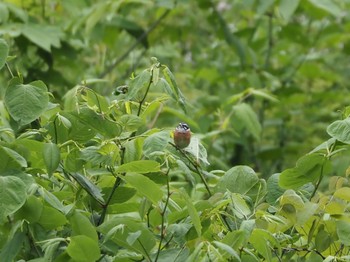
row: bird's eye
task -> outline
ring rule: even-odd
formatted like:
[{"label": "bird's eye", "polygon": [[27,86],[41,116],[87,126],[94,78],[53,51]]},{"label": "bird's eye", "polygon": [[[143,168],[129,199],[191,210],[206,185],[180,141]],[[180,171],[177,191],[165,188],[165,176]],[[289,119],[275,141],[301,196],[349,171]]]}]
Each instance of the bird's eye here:
[{"label": "bird's eye", "polygon": [[185,123],[181,123],[181,127],[186,130],[190,129],[189,128],[189,126]]}]

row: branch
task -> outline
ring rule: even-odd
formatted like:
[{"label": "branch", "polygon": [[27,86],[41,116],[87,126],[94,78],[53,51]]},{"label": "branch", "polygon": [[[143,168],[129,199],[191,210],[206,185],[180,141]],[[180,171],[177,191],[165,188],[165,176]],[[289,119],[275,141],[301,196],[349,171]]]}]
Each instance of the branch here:
[{"label": "branch", "polygon": [[167,178],[167,196],[166,200],[165,205],[161,214],[161,224],[160,235],[160,239],[158,247],[158,249],[156,257],[154,261],[157,262],[158,260],[159,255],[162,248],[162,243],[164,239],[165,235],[164,233],[165,221],[165,214],[169,201],[171,195],[170,191],[170,187],[169,182],[170,184],[169,177],[169,173],[170,169],[169,168],[166,174]]},{"label": "branch", "polygon": [[99,77],[99,78],[103,78],[104,77],[112,71],[114,67],[115,67],[121,62],[125,59],[126,59],[130,52],[134,50],[138,44],[144,40],[160,23],[170,12],[170,10],[168,9],[148,28],[148,30],[138,37],[134,44],[123,54],[113,63],[105,69],[105,71],[100,74]]}]

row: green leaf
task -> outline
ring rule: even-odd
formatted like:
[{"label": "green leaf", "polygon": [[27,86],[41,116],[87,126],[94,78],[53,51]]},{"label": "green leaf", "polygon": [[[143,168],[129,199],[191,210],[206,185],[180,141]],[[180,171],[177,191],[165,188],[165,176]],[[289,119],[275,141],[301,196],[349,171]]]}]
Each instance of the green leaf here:
[{"label": "green leaf", "polygon": [[233,193],[238,193],[244,195],[248,194],[260,181],[254,170],[247,166],[235,166],[227,171],[219,180],[217,186],[217,190],[220,192],[224,192],[228,190]]},{"label": "green leaf", "polygon": [[52,230],[64,225],[67,223],[66,217],[61,212],[54,208],[44,205],[43,208],[41,215],[38,222],[37,222],[47,230]]},{"label": "green leaf", "polygon": [[143,148],[143,152],[146,157],[151,157],[153,153],[159,152],[163,152],[165,148],[170,140],[170,135],[169,131],[161,131],[153,134],[147,137],[144,141]]},{"label": "green leaf", "polygon": [[277,243],[275,239],[271,233],[265,230],[261,229],[254,229],[251,235],[249,240],[250,242],[257,251],[268,261],[272,261],[272,254],[271,250]]},{"label": "green leaf", "polygon": [[167,86],[165,87],[168,92],[180,105],[184,112],[186,112],[186,106],[185,99],[181,91],[178,87],[174,76],[168,67],[164,66],[163,70],[162,71],[164,75],[165,79],[167,83],[170,87],[170,90]]},{"label": "green leaf", "polygon": [[100,114],[86,107],[82,107],[78,112],[71,113],[75,116],[86,126],[83,128],[88,128],[92,129],[101,134],[107,138],[112,138],[116,137],[120,135],[122,130],[119,124],[107,118],[104,114]]},{"label": "green leaf", "polygon": [[[186,261],[186,258],[188,258],[190,254],[190,252],[188,248],[167,248],[169,249],[164,249],[160,251],[157,262],[167,262],[171,261],[175,262]],[[156,254],[154,254],[151,256],[151,260],[154,261],[155,261]]]},{"label": "green leaf", "polygon": [[289,21],[295,12],[298,7],[300,0],[280,0],[279,7],[279,12],[280,12],[283,19],[287,22]]},{"label": "green leaf", "polygon": [[[156,244],[155,235],[146,227],[144,223],[136,220],[132,218],[123,216],[125,217],[115,217],[102,224],[99,228],[99,231],[105,235],[105,241],[111,240],[120,246],[126,248],[126,249],[135,251],[145,256],[148,256],[150,252]],[[129,235],[138,232],[142,233],[138,235],[137,241],[131,243]]]},{"label": "green leaf", "polygon": [[41,186],[38,190],[38,192],[49,205],[63,213],[65,213],[65,208],[63,204],[61,202],[55,195],[44,188],[42,187]]},{"label": "green leaf", "polygon": [[71,227],[73,236],[80,235],[84,235],[90,238],[95,241],[98,241],[98,236],[95,228],[92,224],[90,220],[84,215],[76,210],[75,210],[71,216],[70,215],[69,220]]},{"label": "green leaf", "polygon": [[182,188],[181,191],[181,195],[182,197],[185,201],[188,211],[190,218],[191,216],[192,223],[199,237],[201,236],[202,232],[202,227],[200,219],[198,212],[195,207],[191,199],[188,195],[186,191]]},{"label": "green leaf", "polygon": [[337,18],[337,17],[341,16],[343,11],[340,6],[339,6],[332,0],[307,0],[315,6],[326,11],[327,12],[331,14],[335,17]]},{"label": "green leaf", "polygon": [[232,258],[235,258],[235,260],[240,261],[241,261],[241,260],[237,252],[230,246],[224,243],[217,241],[213,241],[213,244],[223,251],[224,251],[231,255]]},{"label": "green leaf", "polygon": [[323,229],[322,229],[320,230],[319,230],[315,237],[315,244],[317,251],[322,252],[329,248],[334,242],[334,241],[329,233]]},{"label": "green leaf", "polygon": [[131,132],[137,131],[139,128],[145,124],[143,119],[135,115],[125,114],[119,120],[120,125],[123,127],[124,131]]},{"label": "green leaf", "polygon": [[279,185],[283,188],[290,188],[295,189],[300,187],[309,182],[313,182],[318,179],[323,172],[323,175],[328,174],[331,170],[331,166],[330,161],[326,159],[323,155],[314,153],[315,154],[308,154],[300,158],[296,163],[296,167],[289,169],[285,170],[281,173],[279,181]]},{"label": "green leaf", "polygon": [[277,174],[274,174],[268,178],[267,183],[267,192],[266,199],[269,204],[274,205],[279,198],[285,192],[286,191],[279,186],[279,181],[280,173]]},{"label": "green leaf", "polygon": [[139,160],[137,161],[133,161],[122,165],[116,168],[115,171],[118,172],[122,173],[125,172],[132,172],[144,174],[147,173],[155,172],[159,172],[160,170],[160,165],[158,162],[151,160]]},{"label": "green leaf", "polygon": [[151,81],[151,74],[149,70],[144,70],[143,72],[134,78],[131,82],[129,87],[129,91],[126,98],[129,100],[137,98],[137,95],[138,97],[140,91],[144,89],[144,90],[150,85]]},{"label": "green leaf", "polygon": [[60,151],[57,145],[53,143],[45,143],[43,149],[43,159],[47,169],[48,174],[51,176],[52,174],[57,168],[60,162]]},{"label": "green leaf", "polygon": [[337,234],[341,242],[346,246],[350,246],[350,237],[349,239],[350,231],[350,223],[346,221],[339,220],[335,222],[337,223],[336,224]]},{"label": "green leaf", "polygon": [[79,173],[74,172],[69,174],[80,184],[80,186],[87,192],[97,201],[102,204],[106,203],[105,202],[101,193],[101,190],[86,177],[82,175]]},{"label": "green leaf", "polygon": [[0,176],[0,200],[1,198],[0,205],[0,222],[4,220],[7,216],[15,212],[23,206],[26,200],[27,195],[26,194],[26,186],[20,178],[12,176]]},{"label": "green leaf", "polygon": [[334,197],[336,197],[347,201],[350,202],[350,187],[343,187],[338,189],[337,189],[335,193],[334,192]]},{"label": "green leaf", "polygon": [[77,235],[79,236],[75,236],[71,237],[70,242],[67,248],[67,252],[71,258],[75,261],[88,262],[92,262],[97,261],[100,257],[101,253],[99,247],[98,242],[84,235]]},{"label": "green leaf", "polygon": [[140,194],[145,196],[155,204],[162,199],[163,193],[159,186],[157,184],[147,177],[143,175],[135,173],[129,173],[124,176],[120,177],[137,190]]},{"label": "green leaf", "polygon": [[247,218],[252,212],[249,207],[245,200],[243,199],[242,195],[235,193],[234,193],[230,196],[234,207],[234,212],[237,217],[243,219],[243,218]]},{"label": "green leaf", "polygon": [[21,208],[16,214],[17,215],[22,219],[24,219],[30,223],[34,223],[38,221],[40,219],[42,212],[43,208],[43,204],[41,200],[33,195],[29,195],[25,203]]},{"label": "green leaf", "polygon": [[350,118],[347,118],[343,120],[338,120],[334,122],[327,127],[327,133],[331,136],[344,143],[349,144],[350,144]]},{"label": "green leaf", "polygon": [[251,106],[245,103],[241,103],[239,104],[234,106],[233,109],[234,116],[241,124],[255,139],[259,141],[260,139],[261,132],[262,128],[256,114],[251,107]]},{"label": "green leaf", "polygon": [[38,46],[49,52],[51,52],[51,48],[52,46],[58,48],[60,47],[60,40],[63,36],[63,33],[59,27],[49,25],[28,23],[24,24],[22,30],[22,34],[31,41]]},{"label": "green leaf", "polygon": [[222,243],[226,244],[230,246],[234,249],[237,250],[243,246],[249,236],[242,230],[238,230],[234,231],[228,232],[222,240]]},{"label": "green leaf", "polygon": [[5,93],[5,104],[12,118],[20,124],[18,125],[25,125],[30,123],[39,117],[47,108],[49,100],[48,91],[46,85],[41,81],[35,81],[28,84],[21,84],[18,78],[13,78],[10,82],[8,87]]},{"label": "green leaf", "polygon": [[11,149],[6,147],[0,146],[0,171],[4,172],[5,171],[11,169],[16,169],[20,170],[22,168],[27,167],[27,163],[25,158],[24,158],[19,154],[15,151]]},{"label": "green leaf", "polygon": [[2,69],[6,62],[7,56],[8,56],[9,48],[5,40],[4,40],[0,38],[0,69]]},{"label": "green leaf", "polygon": [[0,256],[2,258],[6,258],[5,262],[6,261],[15,261],[15,258],[20,251],[22,250],[24,241],[26,240],[26,234],[22,232],[18,231],[17,231],[12,238],[10,238],[8,242],[3,246],[2,245]]}]

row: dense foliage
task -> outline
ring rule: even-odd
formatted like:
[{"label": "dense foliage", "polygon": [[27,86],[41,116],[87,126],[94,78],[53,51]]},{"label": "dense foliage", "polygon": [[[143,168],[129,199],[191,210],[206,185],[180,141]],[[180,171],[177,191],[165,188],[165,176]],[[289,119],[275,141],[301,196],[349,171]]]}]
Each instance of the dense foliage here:
[{"label": "dense foliage", "polygon": [[[350,260],[349,174],[350,110],[348,104],[350,36],[346,33],[350,27],[350,1],[323,0],[167,1],[112,0],[108,1],[77,0],[45,1],[32,0],[24,1],[9,0],[0,3],[0,95],[0,261],[346,261]],[[173,130],[179,121],[188,122],[193,133],[190,145],[182,150],[173,143]]]}]

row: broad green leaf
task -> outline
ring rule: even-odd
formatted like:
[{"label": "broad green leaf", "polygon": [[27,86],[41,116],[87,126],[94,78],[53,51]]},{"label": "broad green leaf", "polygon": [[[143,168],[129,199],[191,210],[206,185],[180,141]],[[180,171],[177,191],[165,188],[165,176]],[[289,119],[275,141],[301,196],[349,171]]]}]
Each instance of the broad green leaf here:
[{"label": "broad green leaf", "polygon": [[349,239],[350,231],[350,223],[347,221],[337,220],[336,223],[337,234],[342,244],[343,244],[346,246],[350,246],[350,237]]},{"label": "broad green leaf", "polygon": [[244,195],[248,193],[251,190],[259,183],[259,179],[254,170],[247,166],[235,166],[227,171],[220,179],[217,185],[217,190],[221,192],[228,190],[233,193],[238,193]]},{"label": "broad green leaf", "polygon": [[68,218],[71,226],[73,236],[80,235],[84,235],[90,238],[95,241],[99,240],[98,239],[98,236],[95,228],[92,224],[90,220],[84,215],[76,210],[75,210],[72,215]]},{"label": "broad green leaf", "polygon": [[37,223],[38,223],[42,226],[47,230],[52,230],[64,225],[67,223],[66,217],[59,211],[56,209],[49,206],[44,205],[43,208],[41,215]]},{"label": "broad green leaf", "polygon": [[[59,134],[58,135],[58,141],[59,141],[64,142],[70,139],[79,142],[85,142],[89,140],[95,136],[97,132],[96,130],[91,128],[89,123],[82,121],[79,117],[76,112],[66,113],[68,112],[62,112],[62,115],[69,120],[71,124],[71,129],[70,127],[68,131],[62,124]],[[64,136],[64,132],[67,132],[67,137],[65,138]],[[52,134],[55,135],[54,131]],[[61,140],[61,137],[63,137],[62,141]],[[92,122],[91,125],[93,124]]]},{"label": "broad green leaf", "polygon": [[4,221],[7,216],[15,212],[23,206],[26,200],[27,195],[26,194],[26,186],[20,178],[12,176],[0,176],[0,200],[1,198],[0,205],[0,222]]},{"label": "broad green leaf", "polygon": [[280,173],[276,173],[278,174],[274,174],[268,178],[267,183],[267,192],[266,199],[269,204],[274,205],[279,198],[284,192],[286,191],[279,186],[279,181]]},{"label": "broad green leaf", "polygon": [[80,152],[80,156],[79,158],[88,162],[92,165],[100,166],[103,165],[108,166],[112,166],[116,165],[116,161],[118,160],[120,156],[119,154],[119,150],[118,146],[114,143],[107,143],[109,144],[104,144],[100,146],[90,146],[85,148]]},{"label": "broad green leaf", "polygon": [[86,126],[83,128],[89,128],[94,130],[107,138],[112,138],[116,137],[120,135],[122,130],[120,125],[117,123],[109,119],[104,115],[96,112],[87,107],[83,107],[77,112],[71,113],[74,115]]},{"label": "broad green leaf", "polygon": [[8,56],[9,48],[5,40],[4,40],[0,38],[0,69],[2,69],[6,62],[7,56]]},{"label": "broad green leaf", "polygon": [[188,146],[185,150],[193,155],[194,158],[196,159],[197,163],[202,163],[206,165],[210,165],[207,158],[208,157],[206,149],[200,142],[199,138],[195,136],[192,136],[190,143]]},{"label": "broad green leaf", "polygon": [[226,244],[230,246],[235,250],[239,250],[239,248],[241,248],[248,238],[249,236],[242,230],[238,230],[234,231],[228,232],[222,240],[223,243]]},{"label": "broad green leaf", "polygon": [[240,123],[246,130],[248,132],[257,140],[259,141],[262,128],[256,114],[251,107],[251,106],[245,103],[241,103],[239,104],[234,106],[233,109],[233,117],[239,121]]},{"label": "broad green leaf", "polygon": [[237,217],[241,219],[246,218],[252,213],[248,205],[241,195],[236,193],[233,193],[230,197],[232,201],[234,208],[235,211],[234,212]]},{"label": "broad green leaf", "polygon": [[34,223],[38,221],[40,219],[42,212],[43,208],[43,204],[41,200],[37,197],[33,195],[29,195],[25,203],[21,208],[16,214],[17,215],[22,219],[24,219],[30,223]]},{"label": "broad green leaf", "polygon": [[347,201],[350,202],[350,187],[344,187],[337,189],[335,193],[334,192],[334,196]]},{"label": "broad green leaf", "polygon": [[198,212],[195,207],[191,199],[188,195],[186,191],[182,188],[181,191],[181,195],[182,197],[185,201],[188,211],[190,218],[191,216],[192,223],[199,237],[201,236],[202,232],[202,227],[200,219]]},{"label": "broad green leaf", "polygon": [[336,4],[333,0],[307,0],[315,6],[326,11],[327,12],[331,14],[335,17],[340,17],[343,11],[340,6]]},{"label": "broad green leaf", "polygon": [[300,187],[310,182],[315,182],[321,175],[321,174],[325,175],[330,173],[332,167],[329,160],[327,160],[324,156],[320,154],[315,153],[313,154],[308,154],[300,158],[296,163],[296,167],[289,169],[287,169],[281,173],[279,181],[279,185],[283,188],[290,188],[295,189]]},{"label": "broad green leaf", "polygon": [[217,241],[213,241],[213,244],[216,246],[220,249],[226,252],[231,255],[231,257],[235,258],[236,261],[241,261],[239,254],[230,246],[224,243]]},{"label": "broad green leaf", "polygon": [[327,133],[331,136],[344,143],[349,144],[350,144],[350,118],[347,118],[343,120],[338,120],[330,124],[327,128]]},{"label": "broad green leaf", "polygon": [[[187,248],[167,248],[169,249],[164,249],[160,251],[157,262],[170,262],[168,261],[177,262],[184,261],[189,257],[190,253],[189,249]],[[154,261],[155,261],[156,254],[154,254],[151,256],[151,260]]]},{"label": "broad green leaf", "polygon": [[18,125],[25,125],[30,123],[39,117],[47,108],[49,100],[48,91],[46,85],[41,81],[35,81],[28,84],[21,84],[17,78],[15,78],[10,81],[9,85],[6,90],[5,95],[5,104],[12,118],[20,124]]},{"label": "broad green leaf", "polygon": [[[137,190],[133,188],[121,186],[120,185],[113,195],[110,201],[110,205],[116,204],[119,203],[123,203],[127,201],[134,196],[137,192]],[[109,196],[112,190],[112,187],[107,187],[109,188],[103,188],[103,192],[105,196]]]},{"label": "broad green leaf", "polygon": [[95,110],[96,112],[101,113],[107,112],[109,108],[109,104],[106,97],[102,96],[95,91],[89,88],[84,88],[84,90],[86,93],[86,95],[84,97],[86,100],[88,107]]},{"label": "broad green leaf", "polygon": [[250,242],[257,251],[268,261],[272,261],[272,252],[271,250],[276,246],[277,242],[271,233],[265,230],[256,228],[258,229],[254,229],[251,235],[249,240]]},{"label": "broad green leaf", "polygon": [[146,92],[146,88],[151,84],[151,74],[149,70],[144,70],[143,72],[134,78],[131,82],[129,87],[129,91],[126,98],[130,100],[132,99],[141,98],[145,94],[139,94],[141,90],[144,92]]},{"label": "broad green leaf", "polygon": [[76,235],[78,236],[73,236],[70,238],[70,242],[67,248],[67,252],[71,258],[78,262],[92,262],[97,261],[100,257],[101,254],[97,240],[94,240],[87,236],[83,235]]},{"label": "broad green leaf", "polygon": [[295,12],[298,7],[300,0],[280,0],[279,7],[279,11],[283,19],[287,22],[289,21]]},{"label": "broad green leaf", "polygon": [[63,32],[61,31],[60,27],[42,24],[26,23],[28,24],[24,24],[22,30],[22,34],[31,41],[38,46],[49,52],[51,52],[51,47],[54,47],[59,48],[60,46],[60,40],[63,36]]},{"label": "broad green leaf", "polygon": [[43,198],[47,203],[57,210],[58,210],[63,213],[65,213],[65,208],[63,204],[61,202],[55,195],[44,188],[42,187],[41,186],[38,190],[38,192]]},{"label": "broad green leaf", "polygon": [[152,153],[158,152],[160,151],[162,152],[168,144],[168,143],[170,140],[170,135],[169,131],[164,131],[157,132],[147,137],[144,141],[143,148],[143,152],[146,157],[151,157]]},{"label": "broad green leaf", "polygon": [[[105,235],[105,241],[110,240],[116,243],[120,246],[147,256],[156,244],[156,240],[154,234],[146,227],[145,223],[141,222],[129,217],[115,217],[109,220],[104,223],[99,227],[99,231]],[[136,241],[131,244],[127,241],[130,234],[136,233],[134,232],[141,232]]]},{"label": "broad green leaf", "polygon": [[3,261],[15,261],[15,259],[17,255],[21,250],[23,248],[23,244],[26,239],[26,234],[23,232],[17,231],[12,238],[9,239],[7,243],[3,246],[2,246],[0,254],[0,258],[5,258],[7,259]]},{"label": "broad green leaf", "polygon": [[147,177],[143,175],[135,173],[129,173],[124,176],[120,177],[137,190],[140,194],[145,196],[155,204],[162,199],[163,193],[159,186],[157,184]]},{"label": "broad green leaf", "polygon": [[317,251],[322,252],[326,250],[326,249],[330,247],[334,241],[332,238],[331,234],[326,231],[322,228],[323,229],[319,230],[315,237],[315,244]]},{"label": "broad green leaf", "polygon": [[81,159],[81,152],[77,149],[75,148],[69,152],[64,161],[64,166],[66,171],[71,172],[77,172],[81,170],[82,170],[84,164],[84,160]]},{"label": "broad green leaf", "polygon": [[11,149],[6,147],[0,146],[0,171],[4,172],[5,171],[11,169],[15,169],[19,170],[25,167],[27,167],[27,164],[26,159],[19,154],[15,151]]},{"label": "broad green leaf", "polygon": [[137,131],[139,128],[145,124],[143,119],[135,115],[128,114],[124,114],[119,120],[120,125],[123,127],[124,131],[131,132]]},{"label": "broad green leaf", "polygon": [[53,143],[45,143],[43,149],[43,159],[46,166],[47,171],[49,175],[53,175],[52,174],[57,168],[60,162],[60,151],[57,145]]},{"label": "broad green leaf", "polygon": [[147,173],[155,172],[159,172],[160,170],[160,165],[158,162],[151,160],[137,160],[139,161],[135,161],[127,163],[117,167],[115,170],[117,172],[123,173],[124,172],[132,172],[144,174]]},{"label": "broad green leaf", "polygon": [[86,177],[77,172],[73,172],[69,174],[80,184],[80,186],[88,193],[97,201],[102,204],[106,203],[105,202],[101,193],[101,190],[93,183]]}]

